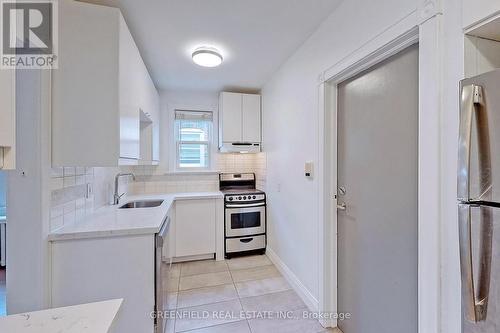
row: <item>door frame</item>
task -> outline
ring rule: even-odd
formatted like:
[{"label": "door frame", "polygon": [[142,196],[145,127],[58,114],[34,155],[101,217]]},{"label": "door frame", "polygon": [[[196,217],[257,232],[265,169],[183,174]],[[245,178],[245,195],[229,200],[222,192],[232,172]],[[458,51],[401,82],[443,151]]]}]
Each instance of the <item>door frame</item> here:
[{"label": "door frame", "polygon": [[[318,82],[319,127],[318,132],[319,150],[318,173],[320,203],[318,208],[319,220],[319,297],[318,304],[320,313],[337,313],[337,201],[335,197],[337,184],[337,86],[342,82],[377,64],[414,44],[419,43],[419,57],[418,184],[418,333],[436,333],[440,331],[440,228],[439,224],[440,206],[440,138],[441,86],[439,68],[441,59],[440,38],[441,14],[422,19],[417,9],[409,15],[384,31],[350,55],[320,74]],[[319,321],[326,327],[337,327],[337,318],[324,318]]]}]

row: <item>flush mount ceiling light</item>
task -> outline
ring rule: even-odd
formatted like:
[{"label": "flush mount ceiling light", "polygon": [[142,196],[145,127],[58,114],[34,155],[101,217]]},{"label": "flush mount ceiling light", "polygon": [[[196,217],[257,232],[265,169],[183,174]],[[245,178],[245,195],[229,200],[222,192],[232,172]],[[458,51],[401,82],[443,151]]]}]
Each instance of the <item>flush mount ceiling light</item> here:
[{"label": "flush mount ceiling light", "polygon": [[212,47],[198,47],[192,54],[192,58],[194,62],[198,65],[205,67],[215,67],[219,66],[222,62],[223,58],[219,51]]}]

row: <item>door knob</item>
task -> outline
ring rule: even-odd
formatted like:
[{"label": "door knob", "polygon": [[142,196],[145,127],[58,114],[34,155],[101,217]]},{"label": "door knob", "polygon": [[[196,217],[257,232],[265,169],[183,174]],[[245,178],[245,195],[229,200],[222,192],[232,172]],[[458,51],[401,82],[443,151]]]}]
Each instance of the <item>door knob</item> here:
[{"label": "door knob", "polygon": [[339,203],[341,204],[337,204],[337,208],[338,210],[342,210],[345,211],[346,209],[346,203]]}]

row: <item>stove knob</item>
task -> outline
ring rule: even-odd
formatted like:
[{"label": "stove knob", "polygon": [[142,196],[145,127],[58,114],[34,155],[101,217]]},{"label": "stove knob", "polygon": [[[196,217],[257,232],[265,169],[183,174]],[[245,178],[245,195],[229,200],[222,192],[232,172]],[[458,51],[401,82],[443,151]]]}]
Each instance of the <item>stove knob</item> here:
[{"label": "stove knob", "polygon": [[253,199],[256,199],[256,196],[254,194]]},{"label": "stove knob", "polygon": [[244,195],[243,200],[246,200],[248,198],[245,196]]},{"label": "stove knob", "polygon": [[233,201],[233,197],[229,197],[229,201]]},{"label": "stove knob", "polygon": [[242,200],[242,197],[240,196],[239,195],[238,200]]}]

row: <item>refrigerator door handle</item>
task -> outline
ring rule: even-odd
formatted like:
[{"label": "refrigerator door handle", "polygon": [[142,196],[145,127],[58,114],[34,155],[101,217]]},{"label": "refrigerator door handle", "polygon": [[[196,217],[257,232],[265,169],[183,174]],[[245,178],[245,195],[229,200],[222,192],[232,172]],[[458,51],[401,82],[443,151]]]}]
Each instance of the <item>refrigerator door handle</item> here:
[{"label": "refrigerator door handle", "polygon": [[460,117],[459,136],[458,159],[458,200],[467,201],[470,199],[470,164],[471,142],[473,117],[476,106],[482,103],[482,87],[477,85],[468,85],[462,87],[461,98],[461,103],[460,107],[461,111]]},{"label": "refrigerator door handle", "polygon": [[[480,265],[482,268],[479,279],[474,276],[473,265],[472,242],[471,209],[471,205],[460,204],[458,208],[460,253],[462,289],[462,298],[464,310],[464,314],[467,320],[471,322],[476,322],[485,321],[487,312],[490,278],[491,242],[488,250],[488,243],[481,240],[482,246],[487,248],[481,249]],[[480,285],[478,295],[476,295],[475,283],[479,280]],[[482,217],[491,218],[490,212],[486,212]]]}]

